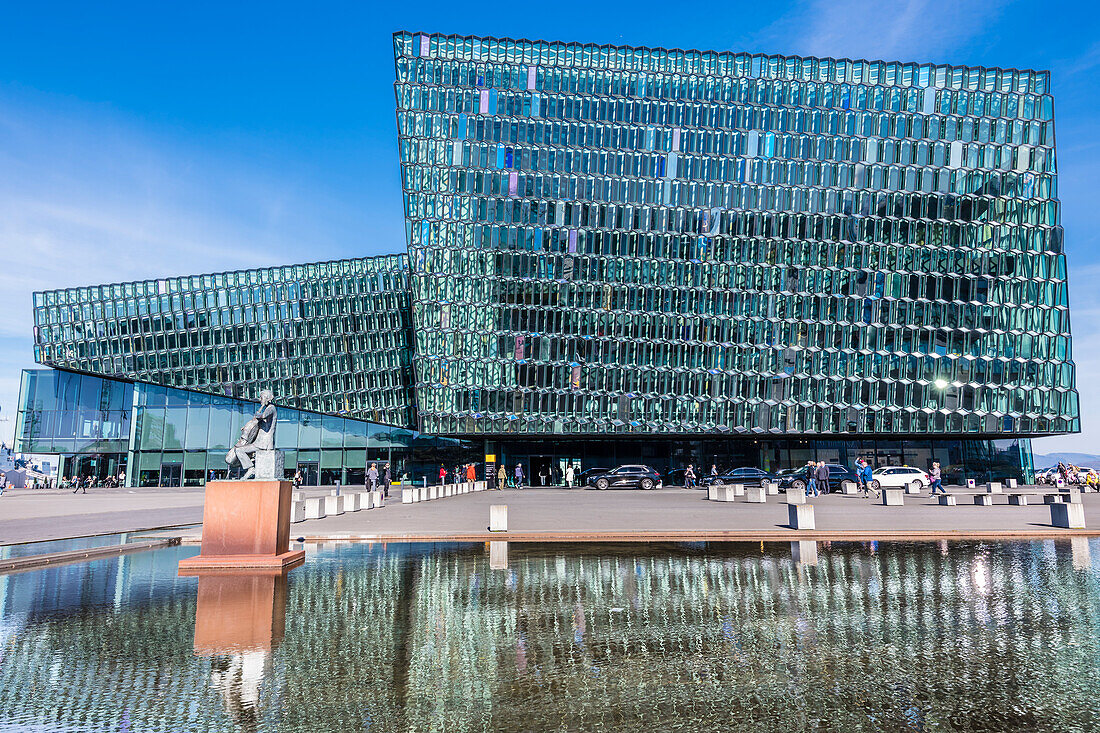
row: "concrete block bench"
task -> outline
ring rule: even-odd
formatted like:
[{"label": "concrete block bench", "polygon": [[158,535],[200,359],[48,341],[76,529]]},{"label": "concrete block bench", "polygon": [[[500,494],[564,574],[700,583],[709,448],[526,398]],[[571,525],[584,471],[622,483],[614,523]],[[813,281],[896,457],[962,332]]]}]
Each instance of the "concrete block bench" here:
[{"label": "concrete block bench", "polygon": [[914,481],[912,482],[907,482],[905,485],[904,490],[906,494],[921,494],[921,483]]},{"label": "concrete block bench", "polygon": [[305,508],[305,519],[320,519],[326,517],[325,497],[317,497],[304,500]]},{"label": "concrete block bench", "polygon": [[359,492],[351,492],[343,495],[344,501],[344,508],[346,512],[355,512],[361,510],[361,496]]},{"label": "concrete block bench", "polygon": [[977,494],[973,497],[975,505],[984,506],[993,506],[993,495],[986,493],[988,494]]},{"label": "concrete block bench", "polygon": [[707,487],[713,489],[713,492],[707,491],[713,494],[713,498],[709,499],[718,502],[735,502],[735,496],[732,486],[719,485],[717,486]]},{"label": "concrete block bench", "polygon": [[939,505],[944,506],[957,506],[957,500],[955,496],[950,494],[939,494],[938,499]]},{"label": "concrete block bench", "polygon": [[801,504],[792,504],[788,506],[788,525],[793,529],[799,530],[804,529],[815,530],[814,511],[813,505],[803,503]]},{"label": "concrete block bench", "polygon": [[1083,504],[1077,503],[1065,503],[1059,502],[1050,505],[1051,519],[1051,524],[1057,527],[1071,529],[1085,529],[1085,522]]},{"label": "concrete block bench", "polygon": [[731,486],[733,490],[734,496],[741,497],[745,496],[745,486],[742,484],[732,484]]},{"label": "concrete block bench", "polygon": [[998,482],[990,482],[986,484],[986,493],[991,494],[999,494],[1003,493],[1002,485]]},{"label": "concrete block bench", "polygon": [[1020,506],[1028,506],[1028,494],[1014,493],[1010,493],[1008,496],[1008,501],[1009,505]]},{"label": "concrete block bench", "polygon": [[883,506],[900,506],[904,505],[904,492],[900,489],[883,489],[881,500]]},{"label": "concrete block bench", "polygon": [[345,498],[342,494],[341,496],[331,496],[323,497],[325,504],[325,511],[327,516],[338,515],[342,515],[345,511]]},{"label": "concrete block bench", "polygon": [[291,523],[297,523],[305,520],[305,500],[299,501],[292,501],[290,508],[291,508],[291,517],[290,519]]},{"label": "concrete block bench", "polygon": [[803,488],[788,488],[786,492],[786,503],[790,505],[800,505],[806,503],[806,490]]},{"label": "concrete block bench", "polygon": [[419,502],[419,490],[410,488],[402,490],[402,504],[409,504]]},{"label": "concrete block bench", "polygon": [[840,488],[842,494],[849,495],[853,495],[857,494],[859,489],[857,483],[853,481],[848,481],[846,480],[841,482]]},{"label": "concrete block bench", "polygon": [[1006,488],[1011,489],[1018,489],[1018,483],[1017,479],[1008,478],[1005,482]]},{"label": "concrete block bench", "polygon": [[766,503],[767,493],[765,488],[761,487],[746,487],[745,492],[745,501],[751,503]]},{"label": "concrete block bench", "polygon": [[369,492],[371,499],[371,508],[381,508],[384,504],[384,498],[385,500],[384,492],[380,491]]},{"label": "concrete block bench", "polygon": [[779,484],[776,482],[769,482],[765,481],[767,482],[763,482],[763,487],[768,495],[778,495],[779,491]]}]

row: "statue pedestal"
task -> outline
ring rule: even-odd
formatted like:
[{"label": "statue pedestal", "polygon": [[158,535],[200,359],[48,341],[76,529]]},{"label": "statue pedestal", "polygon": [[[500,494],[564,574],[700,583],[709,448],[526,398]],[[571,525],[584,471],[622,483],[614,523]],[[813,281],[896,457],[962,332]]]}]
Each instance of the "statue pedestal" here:
[{"label": "statue pedestal", "polygon": [[179,562],[180,575],[192,575],[203,570],[229,568],[248,568],[278,570],[295,566],[304,562],[304,551],[289,551],[292,482],[284,480],[246,480],[242,481],[213,481],[206,484],[201,550],[199,555]]},{"label": "statue pedestal", "polygon": [[194,649],[196,655],[217,655],[256,650],[271,651],[282,641],[284,634],[287,594],[286,571],[237,569],[239,570],[212,570],[199,573],[195,622]]}]

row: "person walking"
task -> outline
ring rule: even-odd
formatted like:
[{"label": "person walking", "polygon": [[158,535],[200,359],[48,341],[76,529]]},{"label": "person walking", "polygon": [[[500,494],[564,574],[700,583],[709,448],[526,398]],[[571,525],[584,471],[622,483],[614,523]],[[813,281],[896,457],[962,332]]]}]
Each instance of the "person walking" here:
[{"label": "person walking", "polygon": [[469,491],[473,492],[476,479],[476,470],[474,464],[471,463],[467,465],[466,472],[466,480],[468,484]]},{"label": "person walking", "polygon": [[565,469],[564,476],[565,483],[567,488],[571,489],[573,486],[575,478],[575,470],[573,464],[568,464]]},{"label": "person walking", "polygon": [[931,482],[931,494],[936,494],[938,489],[940,493],[947,494],[942,484],[942,475],[940,463],[938,461],[934,461],[929,473]]},{"label": "person walking", "polygon": [[522,488],[524,481],[525,476],[523,468],[521,463],[517,463],[514,472],[514,476],[517,489]]},{"label": "person walking", "polygon": [[712,466],[710,470],[710,475],[712,479],[716,479],[719,473],[716,464],[712,464]]},{"label": "person walking", "polygon": [[377,489],[379,473],[376,464],[372,463],[367,473],[370,491],[376,491]]},{"label": "person walking", "polygon": [[696,482],[696,476],[694,470],[693,464],[689,464],[685,470],[684,474],[685,484],[685,488],[695,488]]},{"label": "person walking", "polygon": [[859,471],[859,477],[863,492],[865,497],[869,498],[872,493],[876,499],[880,496],[880,492],[873,488],[873,469],[867,460],[860,459],[862,464]]},{"label": "person walking", "polygon": [[507,473],[503,462],[498,468],[497,474],[496,489],[502,491],[507,480]]},{"label": "person walking", "polygon": [[808,461],[806,468],[807,484],[807,496],[817,497],[819,495],[816,477],[816,464],[812,461]]},{"label": "person walking", "polygon": [[829,480],[829,470],[824,461],[818,461],[815,471],[815,478],[817,481],[819,492],[824,495],[830,493]]},{"label": "person walking", "polygon": [[74,477],[74,483],[75,487],[72,493],[76,494],[79,490],[86,495],[86,486],[79,477]]},{"label": "person walking", "polygon": [[392,476],[390,464],[388,462],[383,465],[382,478],[383,483],[382,490],[384,496],[388,496],[389,488],[392,482]]},{"label": "person walking", "polygon": [[440,485],[446,485],[447,471],[444,465],[441,464],[439,470],[439,479]]}]

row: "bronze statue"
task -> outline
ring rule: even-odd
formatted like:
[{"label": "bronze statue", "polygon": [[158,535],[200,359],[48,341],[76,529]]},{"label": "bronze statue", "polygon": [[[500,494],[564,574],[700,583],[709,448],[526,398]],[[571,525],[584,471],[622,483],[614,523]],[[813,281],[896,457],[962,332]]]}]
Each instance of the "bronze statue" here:
[{"label": "bronze statue", "polygon": [[229,466],[239,465],[244,472],[242,479],[254,478],[255,470],[251,457],[259,450],[273,450],[277,412],[273,403],[274,395],[270,390],[262,390],[259,395],[261,404],[254,416],[242,428],[240,437],[234,446],[227,453],[225,459]]}]

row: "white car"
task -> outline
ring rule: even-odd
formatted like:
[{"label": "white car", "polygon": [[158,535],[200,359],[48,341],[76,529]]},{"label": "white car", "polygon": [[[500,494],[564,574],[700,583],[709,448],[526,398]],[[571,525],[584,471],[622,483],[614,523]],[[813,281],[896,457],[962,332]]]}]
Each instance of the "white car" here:
[{"label": "white car", "polygon": [[894,466],[875,469],[872,474],[871,487],[875,490],[886,488],[904,488],[907,483],[917,483],[920,489],[931,485],[931,478],[924,470],[907,466]]}]

